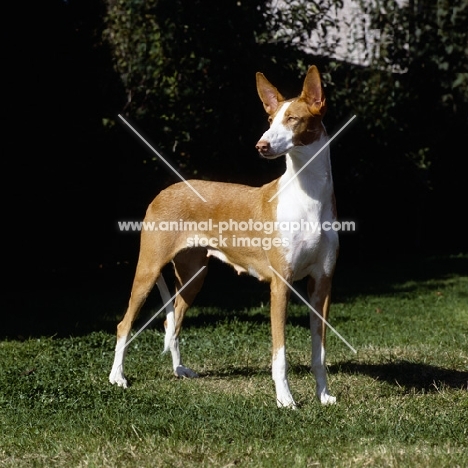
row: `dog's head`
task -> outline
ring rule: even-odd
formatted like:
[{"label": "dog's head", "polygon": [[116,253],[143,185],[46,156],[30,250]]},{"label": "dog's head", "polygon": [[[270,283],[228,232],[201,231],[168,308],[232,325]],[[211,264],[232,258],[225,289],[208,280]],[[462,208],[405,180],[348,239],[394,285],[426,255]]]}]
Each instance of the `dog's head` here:
[{"label": "dog's head", "polygon": [[270,127],[262,136],[256,146],[261,156],[272,159],[284,155],[294,147],[309,145],[320,138],[324,131],[322,119],[326,111],[326,102],[322,87],[320,75],[316,66],[311,66],[305,78],[301,95],[294,99],[286,100],[279,92],[265,77],[262,73],[256,73],[257,90],[266,111],[269,116]]}]

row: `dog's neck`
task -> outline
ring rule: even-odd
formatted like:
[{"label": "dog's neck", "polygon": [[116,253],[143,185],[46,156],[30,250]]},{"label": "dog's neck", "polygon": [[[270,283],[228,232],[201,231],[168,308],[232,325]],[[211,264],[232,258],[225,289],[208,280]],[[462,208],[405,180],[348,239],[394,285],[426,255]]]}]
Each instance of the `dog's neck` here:
[{"label": "dog's neck", "polygon": [[280,186],[284,186],[288,184],[289,189],[296,190],[313,199],[323,199],[323,195],[328,192],[333,193],[333,187],[329,147],[327,146],[328,137],[324,132],[317,141],[305,146],[296,146],[286,154],[286,170],[280,178]]}]

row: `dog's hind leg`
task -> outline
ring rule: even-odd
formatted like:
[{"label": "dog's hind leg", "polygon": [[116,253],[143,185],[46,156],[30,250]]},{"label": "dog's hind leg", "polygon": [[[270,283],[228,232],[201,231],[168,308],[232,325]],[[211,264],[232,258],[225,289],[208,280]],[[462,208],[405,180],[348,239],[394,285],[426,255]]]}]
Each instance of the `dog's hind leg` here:
[{"label": "dog's hind leg", "polygon": [[207,265],[208,259],[206,249],[202,248],[195,248],[195,249],[180,251],[173,260],[176,278],[176,291],[180,291],[183,286],[189,281],[191,281],[176,297],[174,311],[167,314],[167,319],[165,323],[166,330],[165,341],[165,351],[170,349],[172,358],[174,374],[178,377],[197,377],[196,373],[182,364],[179,346],[179,336],[184,316],[190,306],[203,285],[207,270],[206,268],[196,274],[202,267]]},{"label": "dog's hind leg", "polygon": [[310,314],[310,327],[312,342],[312,363],[311,367],[316,380],[316,393],[318,398],[323,405],[332,404],[336,402],[336,398],[328,393],[327,375],[325,358],[326,325],[322,319],[327,320],[330,302],[331,282],[331,278],[323,275],[316,277],[310,276],[307,289],[311,306],[321,315],[321,318],[311,311]]},{"label": "dog's hind leg", "polygon": [[117,327],[117,340],[113,365],[109,377],[110,382],[124,388],[128,386],[127,380],[124,374],[124,362],[128,340],[132,325],[137,317],[140,310],[159,276],[163,262],[160,262],[155,253],[151,253],[142,247],[134,279],[130,298],[127,310],[122,320]]},{"label": "dog's hind leg", "polygon": [[285,334],[288,301],[290,292],[289,288],[281,281],[277,278],[273,278],[270,285],[271,299],[270,313],[272,337],[272,377],[275,384],[277,405],[279,408],[288,407],[294,409],[296,405],[290,391],[287,375],[287,370]]}]

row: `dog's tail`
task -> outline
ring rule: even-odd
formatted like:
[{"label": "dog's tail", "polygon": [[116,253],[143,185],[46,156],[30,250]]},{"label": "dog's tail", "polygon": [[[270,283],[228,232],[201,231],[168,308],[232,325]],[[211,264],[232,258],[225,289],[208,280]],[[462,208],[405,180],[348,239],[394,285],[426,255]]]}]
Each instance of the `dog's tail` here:
[{"label": "dog's tail", "polygon": [[163,353],[167,352],[170,348],[170,344],[173,337],[175,333],[175,314],[173,302],[166,283],[162,274],[161,273],[156,283],[159,290],[164,304],[166,304],[166,313],[165,330],[166,330],[165,337]]}]

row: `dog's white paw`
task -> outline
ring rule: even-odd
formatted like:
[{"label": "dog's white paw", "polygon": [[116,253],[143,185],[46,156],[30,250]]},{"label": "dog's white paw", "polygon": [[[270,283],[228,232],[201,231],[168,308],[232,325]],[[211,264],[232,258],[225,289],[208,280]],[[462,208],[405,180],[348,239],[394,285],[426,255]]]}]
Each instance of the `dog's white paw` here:
[{"label": "dog's white paw", "polygon": [[290,392],[286,381],[280,381],[280,383],[277,387],[277,400],[276,398],[278,408],[283,408],[296,409],[297,407],[295,402]]},{"label": "dog's white paw", "polygon": [[117,384],[118,387],[121,387],[125,389],[128,388],[128,384],[127,380],[121,371],[117,369],[118,370],[112,370],[109,376],[109,382],[112,384]]},{"label": "dog's white paw", "polygon": [[336,403],[336,397],[330,395],[326,393],[322,393],[319,397],[319,399],[322,405],[332,405]]},{"label": "dog's white paw", "polygon": [[199,377],[197,373],[190,369],[182,365],[178,365],[174,370],[174,374],[176,377],[195,378]]},{"label": "dog's white paw", "polygon": [[298,409],[297,408],[297,406],[293,399],[285,401],[283,401],[277,400],[277,404],[278,408],[286,408],[294,410]]}]

